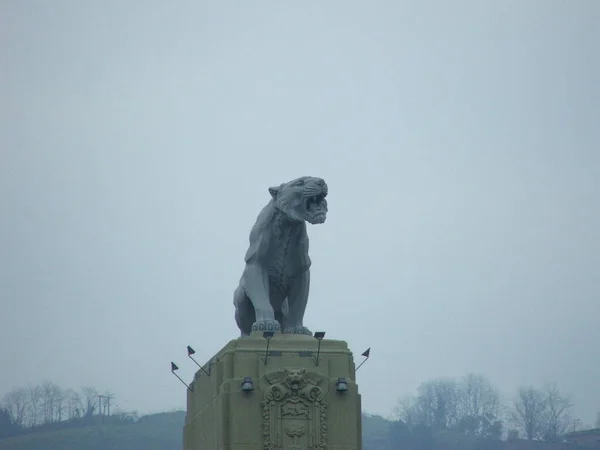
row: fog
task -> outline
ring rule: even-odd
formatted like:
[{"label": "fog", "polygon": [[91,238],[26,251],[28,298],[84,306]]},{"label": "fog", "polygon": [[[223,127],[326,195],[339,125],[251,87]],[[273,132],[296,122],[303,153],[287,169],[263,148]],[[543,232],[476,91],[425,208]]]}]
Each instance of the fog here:
[{"label": "fog", "polygon": [[202,362],[239,334],[233,318],[233,293],[242,272],[250,227],[269,198],[268,187],[304,175],[323,177],[329,185],[328,222],[307,228],[311,239],[312,283],[305,325],[348,342],[356,357],[369,346],[372,358],[357,373],[364,411],[390,415],[399,397],[414,391],[423,380],[481,372],[497,384],[509,403],[519,386],[553,381],[573,397],[579,417],[591,424],[600,408],[600,210],[597,198],[600,188],[600,54],[600,5],[594,1],[400,1],[208,2],[31,1],[4,0],[0,6],[0,393],[48,379],[66,387],[92,386],[114,393],[117,407],[149,412],[185,407],[185,388],[170,374],[169,361],[176,361],[184,378],[191,379],[197,367],[186,358],[185,347],[191,345]]}]

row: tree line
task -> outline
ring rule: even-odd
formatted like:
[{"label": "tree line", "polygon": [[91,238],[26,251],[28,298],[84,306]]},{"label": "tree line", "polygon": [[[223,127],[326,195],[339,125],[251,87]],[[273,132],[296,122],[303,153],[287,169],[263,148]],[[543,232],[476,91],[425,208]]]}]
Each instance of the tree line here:
[{"label": "tree line", "polygon": [[486,376],[475,374],[469,374],[459,379],[435,379],[421,383],[416,394],[399,400],[396,412],[399,419],[410,429],[416,426],[425,427],[435,432],[450,431],[487,438],[498,439],[505,437],[509,439],[524,438],[530,440],[542,440],[550,442],[559,440],[564,434],[581,428],[580,421],[573,413],[573,403],[568,395],[561,392],[555,383],[545,385],[541,387],[525,386],[519,388],[513,400],[508,403],[504,403],[497,387]]},{"label": "tree line", "polygon": [[70,422],[86,423],[95,414],[107,413],[105,402],[103,411],[101,400],[113,398],[109,395],[101,395],[97,389],[92,387],[82,387],[76,390],[71,388],[65,389],[50,381],[46,381],[34,386],[16,388],[6,394],[0,402],[0,437],[4,437],[23,433],[26,429],[32,429],[59,423]]},{"label": "tree line", "polygon": [[[417,448],[422,449],[433,448],[433,440],[441,431],[490,440],[525,438],[531,440],[558,441],[564,434],[581,428],[580,421],[573,413],[573,403],[568,395],[561,392],[556,384],[547,384],[540,387],[529,386],[519,387],[511,401],[504,402],[497,387],[484,375],[469,374],[458,379],[433,379],[421,383],[414,395],[405,397],[399,401],[396,411],[397,421],[391,423],[390,435],[380,437],[408,449]],[[111,423],[129,423],[137,417],[136,413],[128,414],[117,411],[109,418],[106,401],[111,395],[100,395],[98,390],[92,387],[83,387],[79,389],[64,389],[52,382],[47,381],[38,385],[26,388],[16,388],[6,394],[0,402],[0,438],[46,429],[84,426],[100,419],[110,419]],[[600,429],[600,413],[596,425]]]}]

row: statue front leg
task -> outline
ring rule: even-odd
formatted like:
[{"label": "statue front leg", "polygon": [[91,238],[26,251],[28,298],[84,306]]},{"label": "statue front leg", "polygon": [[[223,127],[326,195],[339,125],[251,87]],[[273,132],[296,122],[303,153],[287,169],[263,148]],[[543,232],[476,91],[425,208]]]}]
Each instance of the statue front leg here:
[{"label": "statue front leg", "polygon": [[284,333],[297,334],[306,334],[312,336],[312,332],[307,328],[303,326],[303,320],[308,300],[310,284],[310,273],[308,269],[306,272],[294,279],[290,288],[287,299],[288,305],[288,309],[285,322]]},{"label": "statue front leg", "polygon": [[265,270],[259,266],[254,264],[250,264],[246,266],[244,273],[244,289],[254,308],[255,314],[255,321],[252,325],[252,331],[282,331],[279,322],[275,320],[274,310],[271,304],[269,294],[269,277]]}]

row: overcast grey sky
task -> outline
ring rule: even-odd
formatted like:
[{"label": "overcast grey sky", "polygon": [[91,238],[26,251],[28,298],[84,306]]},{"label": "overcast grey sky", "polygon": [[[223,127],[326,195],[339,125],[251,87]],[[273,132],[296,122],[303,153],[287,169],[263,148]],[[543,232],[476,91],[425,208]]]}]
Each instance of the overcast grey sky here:
[{"label": "overcast grey sky", "polygon": [[[0,392],[50,379],[65,387],[94,386],[114,392],[119,406],[144,412],[184,407],[185,391],[169,371],[168,362],[175,359],[188,379],[196,367],[186,358],[185,345],[192,344],[203,361],[239,334],[233,319],[232,295],[241,273],[250,227],[268,198],[267,187],[304,175],[324,177],[330,187],[328,223],[309,227],[313,273],[306,325],[348,342],[357,355],[371,345],[373,358],[358,373],[365,411],[389,415],[399,396],[413,392],[422,380],[474,372],[487,374],[510,399],[518,385],[553,381],[573,396],[584,422],[591,423],[600,407],[600,210],[597,199],[600,186],[600,2],[594,0],[414,1],[159,1],[1,0],[0,13]],[[380,379],[392,368],[393,380]]]}]

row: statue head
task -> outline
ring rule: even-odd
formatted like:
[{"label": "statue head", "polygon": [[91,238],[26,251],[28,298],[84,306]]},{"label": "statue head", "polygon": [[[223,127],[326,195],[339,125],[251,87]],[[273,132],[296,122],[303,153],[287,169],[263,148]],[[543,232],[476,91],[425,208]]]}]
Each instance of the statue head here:
[{"label": "statue head", "polygon": [[312,224],[321,224],[325,222],[328,210],[326,198],[328,191],[327,185],[322,178],[304,176],[282,184],[278,187],[273,187],[269,188],[269,192],[272,196],[275,207],[291,220],[299,222],[305,221]]}]

